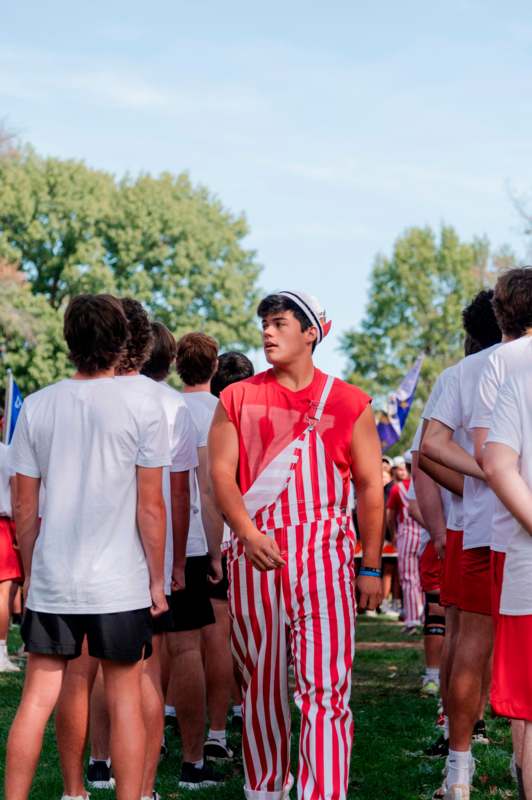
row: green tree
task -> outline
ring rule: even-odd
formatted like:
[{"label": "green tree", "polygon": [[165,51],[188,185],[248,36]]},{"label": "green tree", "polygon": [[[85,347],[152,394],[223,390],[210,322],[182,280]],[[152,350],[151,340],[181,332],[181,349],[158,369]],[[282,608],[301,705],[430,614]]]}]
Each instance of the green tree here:
[{"label": "green tree", "polygon": [[205,188],[193,186],[187,175],[129,178],[117,182],[110,174],[89,168],[81,162],[40,157],[29,148],[12,157],[0,159],[0,257],[19,263],[29,279],[35,294],[42,295],[53,309],[61,309],[72,295],[85,291],[109,291],[132,295],[143,301],[151,312],[178,335],[190,329],[201,329],[215,336],[223,346],[253,347],[260,341],[254,317],[260,268],[253,252],[244,248],[242,242],[248,231],[245,219],[231,214]]},{"label": "green tree", "polygon": [[367,308],[359,329],[347,331],[342,338],[341,347],[348,359],[347,378],[375,396],[377,409],[385,409],[387,395],[396,388],[407,371],[422,352],[426,354],[419,382],[416,400],[401,441],[394,449],[398,452],[411,442],[421,407],[440,371],[462,357],[464,338],[460,313],[477,291],[491,282],[500,266],[508,266],[510,256],[507,250],[501,251],[501,259],[492,258],[487,239],[476,239],[471,242],[462,242],[452,227],[443,226],[437,235],[429,227],[408,229],[395,243],[391,257],[377,255],[373,268]]},{"label": "green tree", "polygon": [[65,376],[70,370],[66,349],[62,333],[62,314],[51,307],[44,296],[34,294],[26,277],[15,265],[0,261],[0,352],[2,356],[0,360],[0,386],[5,387],[7,368],[11,369],[18,384],[24,395]]}]

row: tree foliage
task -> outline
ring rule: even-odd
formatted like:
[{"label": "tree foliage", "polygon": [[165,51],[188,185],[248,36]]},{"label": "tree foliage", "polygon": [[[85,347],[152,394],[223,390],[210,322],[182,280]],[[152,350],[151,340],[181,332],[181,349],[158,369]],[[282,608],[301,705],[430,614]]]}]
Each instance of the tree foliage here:
[{"label": "tree foliage", "polygon": [[391,257],[377,255],[372,272],[368,303],[364,318],[358,330],[350,330],[343,336],[341,346],[348,359],[347,379],[368,391],[376,398],[376,408],[384,408],[387,395],[393,391],[421,353],[426,354],[420,378],[416,401],[397,451],[410,443],[422,403],[426,400],[435,379],[443,369],[463,356],[463,335],[461,312],[477,291],[492,282],[498,271],[513,264],[513,255],[506,248],[491,256],[487,239],[476,239],[471,242],[462,242],[453,228],[444,225],[437,235],[429,227],[408,229],[395,243]]},{"label": "tree foliage", "polygon": [[187,175],[115,179],[110,174],[89,168],[81,162],[40,157],[28,148],[19,153],[0,160],[0,257],[19,264],[29,280],[34,294],[45,298],[52,310],[62,310],[71,296],[84,291],[106,291],[132,295],[143,301],[150,312],[178,335],[190,329],[204,330],[217,338],[221,345],[246,349],[259,343],[259,333],[254,321],[259,271],[254,252],[245,249],[242,242],[248,231],[245,219],[232,214],[204,188],[193,186]]}]

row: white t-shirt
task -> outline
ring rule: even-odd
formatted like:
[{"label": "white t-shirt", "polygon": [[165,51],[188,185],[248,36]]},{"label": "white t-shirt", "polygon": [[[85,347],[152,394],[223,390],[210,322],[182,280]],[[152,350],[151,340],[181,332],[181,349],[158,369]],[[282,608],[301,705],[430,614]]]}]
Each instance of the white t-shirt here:
[{"label": "white t-shirt", "polygon": [[[183,392],[183,398],[190,412],[197,431],[197,448],[206,447],[210,427],[218,401],[210,392]],[[191,474],[190,491],[191,500],[190,517],[190,523],[186,553],[187,557],[202,556],[208,552],[207,541],[203,524],[199,486],[196,474]]]},{"label": "white t-shirt", "polygon": [[0,442],[0,516],[12,517],[12,509],[10,480],[14,473],[9,463],[10,451],[10,446]]},{"label": "white t-shirt", "polygon": [[[480,352],[464,358],[456,365],[445,385],[445,391],[441,394],[431,417],[441,422],[454,431],[462,430],[465,437],[461,445],[468,453],[473,454],[472,427],[471,422],[474,402],[478,389],[481,374],[489,356],[501,344],[497,344]],[[487,546],[491,545],[491,528],[495,496],[484,481],[465,475],[464,480],[463,507],[463,527],[464,533],[463,550]]]},{"label": "white t-shirt", "polygon": [[[421,421],[415,436],[412,450],[417,451],[419,450],[423,420],[429,421],[437,404],[454,369],[458,366],[454,365],[443,370],[435,382],[421,416]],[[455,531],[463,531],[463,502],[461,497],[443,488],[440,488],[447,529]],[[453,439],[462,445],[463,435],[459,429],[453,435]]]},{"label": "white t-shirt", "polygon": [[33,555],[30,586],[27,607],[35,611],[58,613],[110,613],[146,608],[151,605],[148,566],[137,526],[137,466],[152,468],[170,465],[168,428],[161,404],[146,393],[133,390],[113,377],[88,380],[65,379],[26,397],[18,420],[11,448],[11,466],[16,472],[42,480],[46,491],[45,511]]},{"label": "white t-shirt", "polygon": [[[426,547],[430,540],[430,534],[425,528],[421,527],[420,530],[420,544],[418,550],[418,556],[420,557],[423,553]],[[409,488],[408,489],[406,495],[407,500],[411,501],[412,500],[417,501],[415,489],[414,481],[410,480]]]},{"label": "white t-shirt", "polygon": [[[501,443],[510,447],[520,456],[519,469],[521,475],[528,486],[532,489],[532,412],[530,400],[532,396],[532,367],[515,374],[505,382],[499,393],[497,403],[494,409],[487,441]],[[500,612],[503,614],[512,615],[532,615],[532,536],[517,523],[507,544]]]},{"label": "white t-shirt", "polygon": [[143,375],[133,375],[131,376],[120,376],[116,379],[128,386],[134,385],[151,394],[162,404],[168,424],[171,466],[163,469],[163,494],[165,502],[166,512],[165,576],[165,594],[170,595],[173,564],[173,541],[170,473],[194,470],[198,464],[196,437],[196,430],[189,411],[183,399],[181,394],[164,382],[157,382]]},{"label": "white t-shirt", "polygon": [[[472,428],[490,428],[492,413],[497,401],[500,389],[507,378],[532,366],[532,337],[526,336],[502,345],[490,354],[480,378],[479,389],[475,399],[471,424]],[[506,545],[515,530],[519,525],[515,519],[500,501],[495,496],[492,526],[491,549],[500,552],[506,552]]]}]

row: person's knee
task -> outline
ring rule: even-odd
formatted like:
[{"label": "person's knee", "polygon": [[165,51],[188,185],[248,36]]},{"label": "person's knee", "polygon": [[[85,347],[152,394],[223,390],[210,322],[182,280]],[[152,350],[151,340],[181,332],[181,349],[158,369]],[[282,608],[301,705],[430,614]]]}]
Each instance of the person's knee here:
[{"label": "person's knee", "polygon": [[445,636],[445,619],[444,610],[439,604],[439,593],[426,593],[425,598],[425,613],[424,636]]},{"label": "person's knee", "polygon": [[173,658],[196,654],[201,655],[201,644],[200,631],[186,631],[170,634],[168,638],[168,647],[170,655]]}]

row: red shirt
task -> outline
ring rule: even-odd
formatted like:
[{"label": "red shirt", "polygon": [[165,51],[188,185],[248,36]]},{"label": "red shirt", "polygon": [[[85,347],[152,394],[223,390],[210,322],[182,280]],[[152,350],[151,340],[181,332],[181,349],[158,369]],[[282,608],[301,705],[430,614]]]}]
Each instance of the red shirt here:
[{"label": "red shirt", "polygon": [[[230,385],[220,394],[220,400],[229,418],[235,426],[239,435],[239,457],[238,478],[241,491],[245,493],[269,462],[303,432],[308,423],[307,414],[315,408],[320,399],[327,377],[324,373],[315,368],[313,380],[309,386],[297,392],[289,390],[277,381],[271,369],[246,380]],[[335,378],[317,430],[322,438],[327,452],[334,461],[345,482],[349,481],[351,472],[357,469],[351,458],[351,442],[353,425],[372,399],[356,387]]]},{"label": "red shirt", "polygon": [[408,509],[408,505],[405,497],[410,485],[410,477],[401,482],[403,487],[403,492],[400,491],[400,487],[398,483],[395,483],[392,487],[389,494],[386,507],[391,510],[395,510],[397,517],[397,525],[403,525],[404,523],[410,516]]}]

